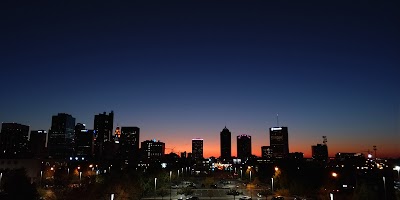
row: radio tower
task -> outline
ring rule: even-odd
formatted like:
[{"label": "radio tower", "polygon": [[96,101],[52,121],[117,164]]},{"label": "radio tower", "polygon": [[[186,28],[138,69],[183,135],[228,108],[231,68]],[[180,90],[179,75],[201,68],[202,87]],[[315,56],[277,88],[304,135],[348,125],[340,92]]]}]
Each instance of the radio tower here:
[{"label": "radio tower", "polygon": [[327,136],[323,136],[323,145],[327,146],[326,145],[327,141]]},{"label": "radio tower", "polygon": [[376,155],[377,149],[376,145],[374,145],[373,148],[375,156],[375,159],[377,159]]}]

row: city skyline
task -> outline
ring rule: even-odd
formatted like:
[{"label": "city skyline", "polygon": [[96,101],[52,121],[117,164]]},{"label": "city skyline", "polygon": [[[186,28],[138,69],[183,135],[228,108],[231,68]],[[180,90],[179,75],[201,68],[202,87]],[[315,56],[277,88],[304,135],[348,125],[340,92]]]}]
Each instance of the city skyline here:
[{"label": "city skyline", "polygon": [[85,123],[90,130],[94,125],[94,116],[104,111],[115,111],[113,130],[118,126],[135,126],[141,129],[140,141],[155,139],[165,142],[167,148],[174,148],[175,152],[191,151],[191,139],[200,137],[204,139],[204,157],[220,155],[218,135],[225,126],[232,132],[232,155],[236,155],[236,135],[252,135],[252,153],[260,156],[261,146],[269,146],[269,128],[277,126],[276,113],[280,115],[279,126],[289,126],[289,152],[304,152],[306,157],[311,157],[311,146],[322,143],[322,136],[327,136],[329,156],[333,156],[335,152],[365,152],[376,144],[378,156],[398,157],[400,153],[400,94],[398,90],[400,84],[399,37],[400,33],[398,5],[390,2],[287,2],[157,2],[97,3],[80,2],[79,4],[56,2],[50,4],[43,2],[20,4],[8,0],[1,8],[2,17],[0,21],[4,30],[0,32],[2,38],[0,63],[2,67],[0,83],[3,89],[0,105],[0,122],[13,122],[30,125],[31,130],[49,130],[51,126],[51,116],[60,113],[67,113],[76,118],[76,123]]},{"label": "city skyline", "polygon": [[[215,142],[216,140],[211,137],[209,138],[212,145],[208,144],[204,141],[204,138],[198,137],[189,139],[192,141],[189,147],[182,150],[182,146],[188,146],[186,145],[178,146],[174,146],[175,142],[171,145],[166,142],[169,136],[148,138],[138,140],[137,142],[140,143],[146,141],[158,140],[165,143],[165,149],[169,149],[165,153],[170,153],[172,152],[180,155],[180,153],[185,152],[191,153],[193,148],[193,140],[201,140],[202,142],[204,158],[213,157],[220,157],[221,149],[220,142],[220,137],[221,131],[214,136],[219,139],[217,142]],[[281,128],[285,128],[286,132],[288,127],[282,126],[278,126],[279,123],[277,118],[277,125],[271,127],[267,129],[268,144],[255,140],[255,144],[261,143],[261,146],[255,146],[253,141],[251,144],[251,151],[253,155],[260,157],[262,156],[262,152],[261,147],[271,145],[269,137],[271,137],[271,130],[278,127]],[[334,157],[336,153],[342,152],[364,153],[362,154],[373,153],[373,146],[369,147],[365,149],[357,151],[358,150],[346,150],[346,147],[330,147],[328,142],[328,152],[330,157]],[[309,145],[309,151],[301,151],[291,150],[290,136],[290,132],[288,135],[289,139],[289,153],[298,152],[303,153],[305,157],[310,158],[312,157],[312,146],[323,143],[323,136],[321,136],[320,140],[315,143]],[[249,134],[241,134],[237,135],[233,134],[231,136],[231,151],[232,157],[237,157],[237,138],[246,135],[253,137]],[[114,137],[114,131],[118,131],[122,128],[139,128],[137,127],[131,127],[135,125],[114,125],[113,132]],[[388,154],[376,154],[380,157],[391,157],[395,158],[398,157],[398,154],[389,152]],[[33,129],[29,126],[31,125],[21,124],[29,127],[29,139],[32,131],[42,131],[47,129]],[[76,122],[76,125],[84,125],[86,129],[92,129],[87,125],[91,123]],[[75,118],[74,116],[67,113],[58,113],[57,115],[53,115],[53,118],[61,114],[64,115],[68,115]],[[106,115],[107,112],[103,112],[94,116],[102,115]],[[4,123],[15,123],[22,124],[17,122],[1,122]],[[114,111],[111,111],[111,113],[114,118]],[[219,143],[218,146],[214,146],[214,143]],[[226,126],[222,130],[228,130]],[[305,147],[299,147],[302,149],[308,149]],[[48,129],[50,133],[51,128]],[[331,150],[336,149],[338,150]]]}]

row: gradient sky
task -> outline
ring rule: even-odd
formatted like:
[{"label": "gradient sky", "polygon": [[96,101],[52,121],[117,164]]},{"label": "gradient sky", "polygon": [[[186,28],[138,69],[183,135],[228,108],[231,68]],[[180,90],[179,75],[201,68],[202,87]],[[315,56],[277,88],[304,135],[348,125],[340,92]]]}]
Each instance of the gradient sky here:
[{"label": "gradient sky", "polygon": [[260,146],[269,145],[268,127],[277,126],[275,114],[279,113],[280,125],[289,126],[289,138],[290,152],[302,151],[309,157],[311,153],[311,145],[321,143],[323,134],[327,136],[330,156],[340,152],[359,152],[366,151],[376,145],[380,156],[400,156],[400,24],[399,3],[354,1],[350,2],[292,1],[167,1],[110,2],[34,1],[24,2],[4,1],[0,3],[0,72],[0,82],[2,90],[0,101],[0,121],[24,123],[31,126],[31,130],[50,128],[52,115],[63,112],[73,115],[77,122],[86,123],[88,128],[92,128],[95,114],[113,110],[115,114],[115,126],[137,126],[141,128],[141,141],[155,138],[166,143],[167,148],[174,148],[174,152],[191,151],[191,139],[199,137],[204,139],[205,156],[219,156],[219,134],[225,126],[232,132],[232,154],[236,156],[236,136],[240,134],[252,135],[254,155],[260,155]]}]

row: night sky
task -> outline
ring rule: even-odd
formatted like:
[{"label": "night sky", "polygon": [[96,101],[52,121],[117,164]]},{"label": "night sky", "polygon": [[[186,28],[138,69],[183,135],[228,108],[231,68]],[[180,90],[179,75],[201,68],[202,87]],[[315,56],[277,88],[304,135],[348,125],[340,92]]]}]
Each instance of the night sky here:
[{"label": "night sky", "polygon": [[0,122],[15,122],[30,125],[32,130],[50,128],[52,115],[62,112],[70,114],[80,123],[86,123],[88,129],[93,128],[94,114],[115,111],[115,126],[137,126],[141,128],[141,141],[154,138],[162,141],[176,152],[191,151],[191,138],[204,138],[205,156],[219,156],[219,134],[225,126],[232,132],[232,155],[236,155],[236,136],[240,134],[252,135],[253,154],[260,155],[260,146],[269,145],[269,128],[277,125],[275,114],[279,114],[279,125],[289,127],[289,152],[301,151],[310,156],[311,146],[322,142],[322,136],[327,135],[330,157],[337,152],[361,152],[371,150],[374,144],[378,147],[378,156],[400,156],[400,11],[399,3],[363,1],[261,1],[140,1],[136,2],[100,1],[83,2],[77,1],[1,1],[0,6],[0,83],[2,91],[0,101]]}]

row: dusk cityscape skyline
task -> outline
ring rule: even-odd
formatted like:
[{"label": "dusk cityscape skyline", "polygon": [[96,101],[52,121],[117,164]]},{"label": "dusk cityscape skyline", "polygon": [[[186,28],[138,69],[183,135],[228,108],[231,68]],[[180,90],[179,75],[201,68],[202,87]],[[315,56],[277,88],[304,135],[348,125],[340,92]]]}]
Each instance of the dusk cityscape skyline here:
[{"label": "dusk cityscape skyline", "polygon": [[[257,144],[261,143],[261,146],[254,146],[251,139],[252,135],[248,134],[237,134],[239,135],[231,134],[230,130],[225,126],[222,130],[222,132],[228,131],[231,136],[231,142],[229,143],[232,157],[244,157],[238,155],[235,147],[239,148],[237,142],[240,137],[250,137],[249,144],[251,148],[250,153],[253,155],[260,157],[262,156],[262,152],[261,147],[270,145],[275,146],[276,144],[276,138],[271,144],[271,138],[281,134],[282,127],[285,134],[287,135],[282,137],[287,139],[282,139],[286,141],[286,146],[281,146],[276,148],[279,148],[274,151],[274,157],[284,157],[291,153],[298,152],[303,153],[305,158],[311,158],[312,154],[312,150],[311,146],[318,144],[327,143],[326,136],[323,142],[321,135],[315,143],[310,143],[307,148],[305,147],[300,147],[303,149],[309,149],[305,151],[293,151],[291,147],[297,141],[290,142],[290,133],[288,133],[288,127],[284,126],[279,126],[279,119],[276,115],[277,124],[267,129],[266,132],[267,138],[264,138],[265,141],[258,142]],[[165,143],[165,149],[167,149],[164,153],[175,153],[179,155],[184,152],[188,153],[192,153],[193,149],[193,140],[201,140],[201,145],[203,149],[201,150],[204,158],[211,157],[217,157],[217,158],[221,156],[221,149],[223,145],[225,150],[228,144],[222,145],[222,141],[226,142],[226,138],[220,138],[220,133],[214,134],[214,138],[211,137],[211,141],[206,141],[201,137],[194,137],[190,139],[191,143],[189,149],[179,150],[183,147],[179,146],[178,147],[171,145],[164,140],[163,137],[157,137],[149,138],[146,134],[142,132],[141,137],[140,141],[135,141],[137,142],[136,146],[139,148],[138,144],[143,141],[157,140]],[[132,129],[129,127],[138,127],[135,125],[122,125],[124,126],[114,124],[114,128],[109,132],[110,135],[105,138],[101,135],[100,138],[103,137],[106,141],[111,139],[111,137],[118,137],[122,130],[122,135],[124,135],[124,129]],[[331,151],[332,147],[328,145],[330,147],[328,152],[330,157],[334,157],[338,153],[343,152],[347,153],[350,152],[357,153],[361,153],[365,154],[374,152],[373,146],[377,146],[380,150],[379,146],[375,145],[371,146],[367,149],[351,151],[341,150],[346,148],[337,147],[338,151]],[[111,126],[116,115],[113,110],[109,115],[106,115],[106,112],[94,115],[96,119],[101,121],[106,120],[111,120]],[[83,129],[91,129],[89,123],[76,121],[72,127],[75,127],[75,125],[83,125]],[[28,125],[24,124],[29,130],[29,135],[32,131],[36,131],[45,130],[51,133],[51,128],[47,129],[33,129]],[[218,146],[212,146],[212,150],[208,149],[210,145],[203,145],[208,142],[215,143],[217,137],[218,139]],[[394,153],[393,154],[383,155],[379,154],[380,157],[396,158],[398,154]],[[100,130],[105,128],[107,130],[112,128],[108,126],[104,127],[100,123]],[[218,152],[218,154],[210,154],[210,152]],[[4,123],[19,123],[17,122],[1,122]],[[94,130],[98,130],[99,128],[94,127],[93,126]],[[97,132],[97,134],[95,134],[95,138],[99,137]],[[278,142],[277,145],[285,145]],[[74,121],[77,119],[72,116]],[[61,113],[61,115],[65,115],[65,113]],[[58,149],[62,146],[57,146]],[[131,151],[136,151],[134,150],[128,150]],[[53,118],[54,121],[55,114]],[[71,130],[73,135],[73,130]],[[288,149],[284,150],[286,148],[290,148]]]},{"label": "dusk cityscape skyline", "polygon": [[364,2],[343,4],[339,2],[330,4],[321,2],[287,4],[280,2],[229,3],[213,2],[209,4],[160,2],[156,5],[149,2],[128,2],[124,4],[106,3],[93,6],[89,3],[71,4],[42,4],[9,2],[2,9],[1,23],[6,31],[2,31],[2,68],[0,84],[5,88],[0,106],[0,121],[26,124],[35,130],[50,128],[50,115],[61,112],[69,113],[89,127],[93,126],[93,115],[101,111],[114,110],[116,114],[114,126],[134,125],[142,128],[144,140],[156,138],[165,141],[168,147],[180,151],[190,150],[191,138],[204,137],[205,156],[220,155],[219,150],[211,148],[220,144],[215,139],[224,126],[228,126],[233,135],[248,134],[253,137],[253,154],[260,155],[260,146],[268,144],[268,128],[276,126],[276,114],[280,114],[280,125],[290,127],[291,151],[305,152],[306,156],[310,156],[311,144],[320,143],[322,135],[327,135],[331,152],[346,151],[353,152],[366,151],[376,144],[382,156],[400,156],[400,148],[397,144],[400,133],[399,57],[398,52],[400,29],[397,22],[398,14],[396,7],[384,4],[375,5]]},{"label": "dusk cityscape skyline", "polygon": [[400,1],[264,1],[93,1],[6,1],[0,1],[0,83],[1,87],[0,110],[0,199],[54,199],[77,200],[121,199],[148,200],[162,199],[179,200],[217,199],[222,200],[278,200],[319,199],[323,200],[400,199]]}]

